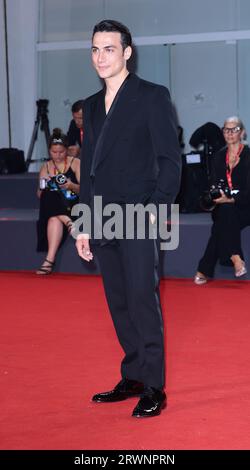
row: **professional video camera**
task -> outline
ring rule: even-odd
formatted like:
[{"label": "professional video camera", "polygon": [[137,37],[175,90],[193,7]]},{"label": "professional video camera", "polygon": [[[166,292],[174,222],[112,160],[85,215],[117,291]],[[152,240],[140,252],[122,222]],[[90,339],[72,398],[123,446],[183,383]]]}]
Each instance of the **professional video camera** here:
[{"label": "professional video camera", "polygon": [[216,204],[215,204],[214,200],[220,198],[221,196],[221,191],[223,191],[226,196],[226,197],[231,198],[240,191],[236,190],[231,190],[228,185],[227,185],[223,179],[220,179],[218,184],[216,186],[212,185],[209,190],[205,191],[204,192],[200,199],[200,204],[202,209],[206,211],[210,211],[214,208]]}]

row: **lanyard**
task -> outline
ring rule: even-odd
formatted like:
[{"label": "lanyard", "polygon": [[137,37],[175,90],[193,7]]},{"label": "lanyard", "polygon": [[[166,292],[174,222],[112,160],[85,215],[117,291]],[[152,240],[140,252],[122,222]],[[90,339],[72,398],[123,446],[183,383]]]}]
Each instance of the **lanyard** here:
[{"label": "lanyard", "polygon": [[54,175],[56,175],[62,173],[64,174],[66,172],[67,164],[67,157],[65,157],[64,162],[64,168],[62,172],[60,171],[55,163],[56,162],[53,162],[54,168]]},{"label": "lanyard", "polygon": [[232,172],[234,168],[238,163],[240,158],[241,151],[243,150],[244,145],[242,144],[240,144],[238,151],[235,158],[235,162],[232,168],[230,168],[229,161],[229,150],[227,150],[226,157],[226,174],[228,185],[231,190],[233,189],[232,180]]}]

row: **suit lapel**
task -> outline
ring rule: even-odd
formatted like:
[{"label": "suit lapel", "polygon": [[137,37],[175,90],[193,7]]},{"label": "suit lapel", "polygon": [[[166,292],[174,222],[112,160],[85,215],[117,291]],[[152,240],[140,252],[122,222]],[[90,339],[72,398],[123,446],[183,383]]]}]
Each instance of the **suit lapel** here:
[{"label": "suit lapel", "polygon": [[95,101],[91,104],[90,115],[90,128],[91,140],[94,145],[96,144],[106,117],[105,110],[104,101],[105,93],[105,89],[102,89],[98,94]]},{"label": "suit lapel", "polygon": [[[106,158],[115,140],[123,128],[130,119],[133,114],[136,107],[136,101],[138,88],[140,79],[132,73],[127,82],[122,90],[113,110],[111,115],[107,114],[105,122],[105,129],[102,138],[101,145],[98,146],[98,155],[95,155],[94,170],[98,167],[101,162]],[[95,109],[93,109],[93,122],[95,131],[94,132],[96,136],[96,131],[102,132],[98,126],[99,118],[96,114],[97,113],[105,111],[104,98],[105,100],[105,92],[104,92],[101,99],[99,99]]]}]

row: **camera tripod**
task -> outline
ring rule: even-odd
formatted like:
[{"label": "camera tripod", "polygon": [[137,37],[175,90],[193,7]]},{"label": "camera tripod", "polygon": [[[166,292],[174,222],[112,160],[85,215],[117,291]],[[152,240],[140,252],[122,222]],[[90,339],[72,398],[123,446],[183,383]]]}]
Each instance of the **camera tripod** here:
[{"label": "camera tripod", "polygon": [[32,160],[32,156],[34,148],[35,143],[37,139],[39,127],[40,124],[40,129],[44,132],[46,141],[47,148],[48,150],[50,133],[49,126],[49,122],[47,114],[48,114],[48,105],[49,101],[46,99],[41,99],[36,101],[37,107],[37,113],[35,122],[27,156],[26,163],[26,170],[28,170],[30,163],[38,161],[43,161],[47,159],[42,158],[37,160]]},{"label": "camera tripod", "polygon": [[211,176],[211,158],[213,153],[213,149],[211,145],[209,145],[209,143],[207,139],[204,139],[203,142],[204,146],[203,150],[204,160],[204,164],[206,175],[207,181],[208,187],[209,185],[209,184]]}]

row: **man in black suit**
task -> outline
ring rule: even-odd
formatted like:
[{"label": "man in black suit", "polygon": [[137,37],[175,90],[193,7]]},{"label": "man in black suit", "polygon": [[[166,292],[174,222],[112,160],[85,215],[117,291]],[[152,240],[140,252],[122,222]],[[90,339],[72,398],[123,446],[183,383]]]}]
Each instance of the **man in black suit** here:
[{"label": "man in black suit", "polygon": [[[161,204],[172,204],[179,189],[180,171],[181,164],[176,122],[168,90],[164,87],[143,80],[128,72],[127,62],[132,53],[132,40],[128,28],[115,20],[104,20],[94,27],[92,42],[92,62],[99,76],[104,80],[105,86],[101,91],[84,101],[84,124],[85,136],[82,149],[81,168],[81,188],[80,201],[93,209],[93,198],[100,195],[104,206],[110,203],[119,204],[124,215],[127,204],[154,204],[156,208]],[[100,240],[94,240],[88,232],[78,235],[76,245],[79,254],[85,261],[91,261],[96,253],[100,265],[106,297],[118,338],[125,354],[121,364],[121,380],[113,390],[97,394],[91,399],[95,402],[117,402],[132,397],[140,395],[140,399],[132,414],[136,417],[145,417],[158,415],[166,404],[165,383],[163,326],[159,292],[159,240],[148,236],[143,239],[121,237],[117,237],[111,242],[104,237]],[[155,216],[150,214],[149,224],[155,223]]]},{"label": "man in black suit", "polygon": [[71,110],[73,119],[71,120],[69,128],[67,134],[69,146],[68,149],[68,155],[75,157],[79,157],[83,139],[83,112],[84,100],[79,100],[72,104]]}]

